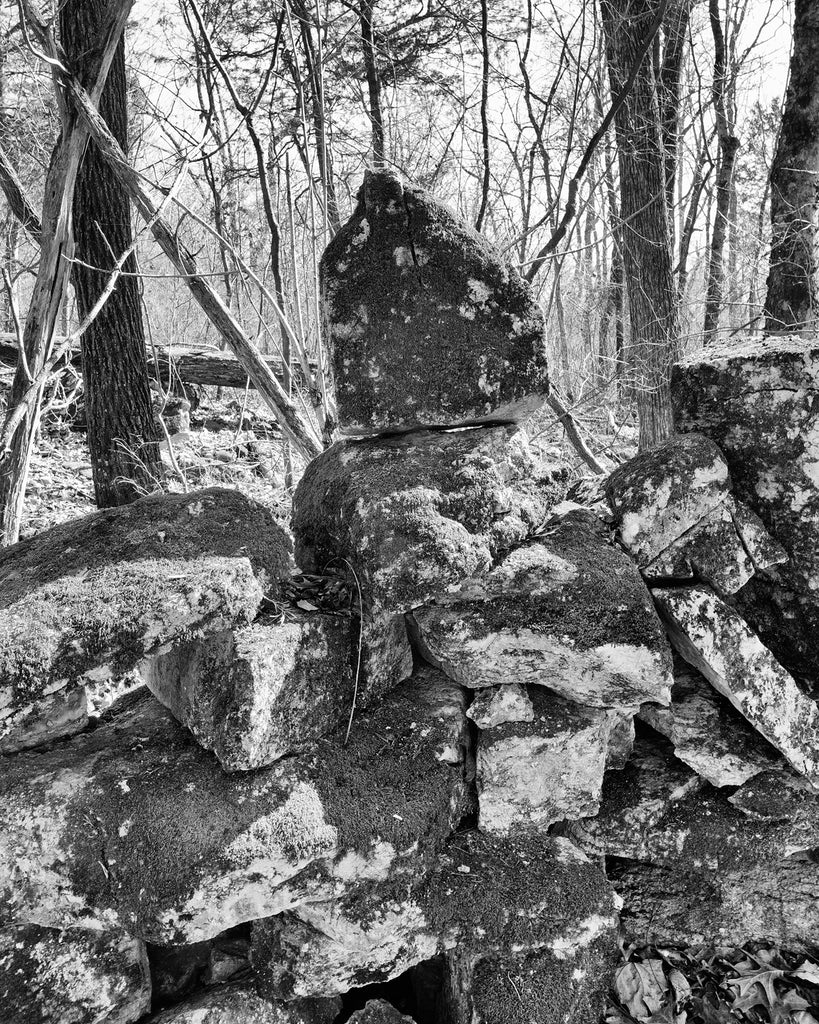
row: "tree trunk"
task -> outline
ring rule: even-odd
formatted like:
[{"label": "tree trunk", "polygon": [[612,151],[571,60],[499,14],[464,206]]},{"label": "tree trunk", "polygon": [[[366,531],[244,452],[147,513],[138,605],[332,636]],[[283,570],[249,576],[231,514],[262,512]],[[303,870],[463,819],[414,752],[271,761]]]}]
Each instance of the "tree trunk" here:
[{"label": "tree trunk", "polygon": [[661,6],[651,0],[601,0],[600,5],[604,30],[612,93],[617,95],[639,62],[639,68],[632,88],[616,116],[621,202],[623,259],[631,322],[631,364],[636,390],[640,424],[639,447],[648,448],[669,436],[672,431],[669,379],[678,330],[666,197],[665,153],[662,141],[657,89],[651,55],[639,59]]},{"label": "tree trunk", "polygon": [[369,104],[373,157],[373,165],[377,168],[385,167],[385,141],[383,119],[381,105],[381,89],[375,56],[373,19],[377,0],[360,0],[360,19],[363,57],[368,86]]},{"label": "tree trunk", "polygon": [[[163,475],[145,360],[145,341],[140,304],[136,264],[132,255],[124,265],[124,272],[102,310],[82,336],[81,345],[88,437],[96,501],[99,508],[129,503],[147,491],[155,490]],[[103,291],[116,261],[132,244],[130,201],[91,140],[87,146],[78,177],[74,199],[74,234],[76,263],[72,270],[79,317],[84,320]],[[88,65],[88,41],[97,35],[106,7],[104,0],[67,0],[60,8],[61,41],[73,68],[84,82]],[[124,150],[127,144],[127,95],[123,41],[119,42],[100,103],[100,112]]]},{"label": "tree trunk", "polygon": [[715,51],[714,77],[712,92],[720,151],[716,185],[716,208],[708,260],[704,326],[704,344],[712,343],[717,335],[723,298],[724,270],[724,248],[727,231],[734,167],[740,140],[733,135],[733,126],[727,112],[725,92],[727,68],[725,39],[721,21],[719,0],[709,0],[709,13]]},{"label": "tree trunk", "polygon": [[771,211],[772,247],[765,308],[767,332],[794,331],[810,333],[817,329],[819,290],[819,257],[817,250],[819,223],[819,23],[819,7],[814,0],[795,0],[795,9],[790,74],[779,141],[771,172]]}]

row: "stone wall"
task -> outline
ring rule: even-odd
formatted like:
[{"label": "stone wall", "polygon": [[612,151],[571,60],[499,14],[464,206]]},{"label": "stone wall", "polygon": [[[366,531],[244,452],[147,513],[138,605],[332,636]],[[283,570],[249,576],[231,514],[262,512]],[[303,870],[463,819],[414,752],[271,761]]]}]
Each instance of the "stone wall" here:
[{"label": "stone wall", "polygon": [[[153,497],[65,525],[0,553],[0,1020],[24,1024],[320,1024],[411,1021],[447,1024],[587,1024],[599,1019],[621,942],[731,945],[764,940],[799,949],[816,943],[819,715],[810,690],[813,589],[795,537],[813,524],[809,434],[791,444],[787,479],[776,476],[784,445],[807,402],[789,397],[789,429],[761,416],[739,431],[716,418],[734,416],[744,393],[794,392],[795,343],[682,367],[674,380],[680,435],[615,470],[589,505],[565,500],[567,470],[539,463],[519,422],[541,406],[547,393],[541,316],[516,272],[432,198],[382,172],[367,177],[355,214],[324,255],[322,277],[343,439],[309,464],[294,497],[291,538],[262,507],[226,489]],[[804,349],[801,374],[809,376],[813,353]]]}]

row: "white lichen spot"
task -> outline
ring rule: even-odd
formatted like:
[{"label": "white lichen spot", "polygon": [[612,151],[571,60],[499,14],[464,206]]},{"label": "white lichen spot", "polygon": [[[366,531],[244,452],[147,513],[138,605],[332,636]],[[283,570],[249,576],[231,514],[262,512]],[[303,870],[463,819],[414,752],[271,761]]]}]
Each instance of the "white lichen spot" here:
[{"label": "white lichen spot", "polygon": [[370,234],[370,226],[368,220],[363,217],[359,229],[351,240],[351,244],[356,247],[361,247],[368,238]]},{"label": "white lichen spot", "polygon": [[190,503],[187,508],[188,513],[192,516],[198,517],[204,513],[204,503],[201,499]]},{"label": "white lichen spot", "polygon": [[395,248],[393,256],[395,262],[398,267],[411,267],[415,265],[415,261],[411,249],[408,247],[400,246]]}]

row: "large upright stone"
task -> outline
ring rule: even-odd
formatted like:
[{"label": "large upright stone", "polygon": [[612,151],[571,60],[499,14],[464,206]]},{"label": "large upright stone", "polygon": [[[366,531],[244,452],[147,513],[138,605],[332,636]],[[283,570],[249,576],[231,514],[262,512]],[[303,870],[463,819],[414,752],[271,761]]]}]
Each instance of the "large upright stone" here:
[{"label": "large upright stone", "polygon": [[728,461],[736,495],[758,514],[767,529],[789,554],[787,563],[755,577],[740,594],[743,611],[778,658],[793,671],[816,679],[819,660],[819,407],[815,401],[819,380],[819,343],[799,337],[779,337],[708,349],[673,368],[672,393],[677,429],[707,435],[719,445]]},{"label": "large upright stone", "polygon": [[366,601],[378,609],[400,612],[456,587],[465,578],[488,569],[498,555],[524,540],[544,522],[552,506],[563,496],[563,471],[539,467],[523,433],[506,426],[449,431],[427,432],[336,444],[309,464],[294,494],[293,519],[297,562],[307,572],[322,572],[329,563],[353,566]]},{"label": "large upright stone", "polygon": [[320,267],[325,323],[330,346],[340,429],[345,434],[363,434],[490,421],[519,422],[542,405],[548,392],[544,315],[524,280],[491,246],[430,195],[387,171],[367,172],[354,213],[325,250]]},{"label": "large upright stone", "polygon": [[84,687],[131,670],[150,650],[183,638],[188,639],[252,620],[264,595],[277,596],[279,580],[289,574],[291,542],[268,509],[235,491],[214,488],[184,495],[155,495],[123,507],[108,509],[49,530],[0,552],[0,754],[29,747],[80,729],[87,721]]},{"label": "large upright stone", "polygon": [[538,536],[504,557],[488,574],[465,581],[457,591],[412,613],[423,652],[461,684],[472,689],[515,683],[547,687],[568,700],[590,706],[633,710],[646,701],[668,704],[672,679],[670,649],[648,592],[634,563],[607,539],[603,526],[591,513],[580,510],[555,519]]}]

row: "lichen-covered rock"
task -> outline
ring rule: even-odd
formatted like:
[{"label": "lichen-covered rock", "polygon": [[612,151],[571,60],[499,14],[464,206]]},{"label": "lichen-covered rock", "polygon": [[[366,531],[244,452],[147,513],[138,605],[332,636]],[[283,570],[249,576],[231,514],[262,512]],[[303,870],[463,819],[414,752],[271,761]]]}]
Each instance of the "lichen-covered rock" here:
[{"label": "lichen-covered rock", "polygon": [[804,778],[786,769],[779,769],[760,773],[740,787],[728,798],[730,803],[748,816],[757,820],[784,823],[787,827],[787,836],[783,853],[786,857],[816,851],[819,841],[819,796]]},{"label": "lichen-covered rock", "polygon": [[737,612],[705,587],[679,587],[652,591],[673,643],[685,660],[700,672],[795,769],[819,788],[819,709],[814,701],[803,693],[793,678],[776,660]]},{"label": "lichen-covered rock", "polygon": [[777,948],[800,950],[813,954],[819,922],[819,902],[815,899],[819,880],[819,865],[809,860],[785,859],[773,864],[716,873],[684,872],[677,866],[651,865],[612,857],[607,859],[607,873],[624,904],[619,916],[624,941],[638,944],[740,947],[750,942],[768,943]]},{"label": "lichen-covered rock", "polygon": [[[286,618],[262,617],[249,626],[181,644],[146,659],[141,666],[142,677],[155,696],[185,725],[204,748],[213,751],[226,771],[247,770],[266,766],[336,728],[351,712],[355,687],[351,621],[347,617],[303,611],[286,606]],[[361,707],[366,705],[367,690],[363,686],[359,693]]]},{"label": "lichen-covered rock", "polygon": [[740,786],[758,773],[782,766],[781,756],[746,721],[727,701],[720,697],[699,672],[679,660],[675,662],[671,705],[666,708],[651,704],[644,704],[639,713],[640,718],[672,742],[676,757],[716,787]]},{"label": "lichen-covered rock", "polygon": [[385,1000],[370,1000],[359,1010],[352,1014],[347,1024],[413,1024],[413,1018],[403,1015],[393,1006]]},{"label": "lichen-covered rock", "polygon": [[517,722],[531,722],[534,718],[534,708],[526,688],[515,683],[478,691],[466,714],[479,729],[486,730],[508,723]]},{"label": "lichen-covered rock", "polygon": [[627,764],[632,754],[635,741],[635,718],[633,713],[611,709],[607,712],[609,720],[609,727],[606,758],[606,770],[619,770]]},{"label": "lichen-covered rock", "polygon": [[672,393],[677,429],[707,435],[720,446],[729,465],[736,495],[758,515],[771,535],[784,547],[789,557],[788,562],[764,574],[757,574],[741,594],[743,612],[779,660],[792,671],[815,678],[819,656],[819,428],[819,411],[814,400],[819,380],[819,348],[814,340],[794,336],[769,338],[711,348],[673,368]]},{"label": "lichen-covered rock", "polygon": [[606,494],[614,512],[620,541],[641,566],[645,566],[728,498],[730,490],[728,467],[718,446],[703,435],[691,434],[675,437],[638,455],[615,470],[606,480]]},{"label": "lichen-covered rock", "polygon": [[144,943],[119,932],[59,931],[30,925],[0,928],[0,1020],[7,1024],[131,1024],[149,1011],[151,1003],[151,985]]},{"label": "lichen-covered rock", "polygon": [[590,816],[597,812],[606,763],[610,720],[606,710],[589,708],[567,701],[547,691],[533,688],[531,698],[534,713],[531,721],[508,723],[480,732],[477,748],[477,782],[479,798],[479,827],[486,832],[503,836],[521,829],[545,829],[556,821]]},{"label": "lichen-covered rock", "polygon": [[341,1010],[341,1000],[297,1000],[287,1003],[282,1002],[274,1003],[259,996],[252,986],[246,983],[236,983],[207,990],[202,994],[151,1018],[145,1024],[333,1024]]},{"label": "lichen-covered rock", "polygon": [[52,529],[0,552],[0,754],[22,749],[77,731],[86,722],[82,698],[69,696],[73,689],[101,684],[132,669],[147,652],[161,645],[249,621],[255,615],[264,594],[275,597],[280,579],[289,574],[290,540],[267,509],[234,491],[215,488],[190,494],[150,496],[126,506],[108,509]]},{"label": "lichen-covered rock", "polygon": [[464,578],[488,569],[498,555],[523,540],[541,526],[564,489],[564,471],[538,468],[524,435],[505,426],[443,432],[427,432],[362,441],[337,443],[309,464],[294,494],[293,519],[297,562],[307,572],[321,572],[331,561],[346,560],[354,569],[366,600],[376,608],[400,613],[458,585]]},{"label": "lichen-covered rock", "polygon": [[467,743],[463,696],[459,687],[432,670],[406,681],[374,708],[357,715],[347,746],[342,733],[319,741],[301,755],[249,774],[227,774],[150,694],[135,694],[99,727],[45,752],[25,752],[0,762],[0,921],[31,922],[57,927],[121,927],[149,941],[162,944],[201,942],[239,923],[283,912],[305,901],[327,900],[424,863],[460,819],[464,784],[459,760]]},{"label": "lichen-covered rock", "polygon": [[320,263],[324,316],[331,355],[340,430],[348,434],[363,434],[485,421],[518,422],[542,406],[548,392],[544,315],[525,281],[488,243],[429,194],[386,171],[367,172],[353,215],[327,246]]},{"label": "lichen-covered rock", "polygon": [[341,992],[351,987],[386,981],[436,954],[457,949],[474,958],[500,954],[511,959],[538,950],[564,961],[573,961],[597,942],[611,942],[616,928],[616,906],[603,872],[567,841],[533,833],[502,840],[473,832],[456,834],[426,873],[398,876],[360,896],[321,905],[305,905],[286,915],[255,923],[253,933],[253,964],[261,993],[271,998]]},{"label": "lichen-covered rock", "polygon": [[504,557],[488,574],[465,581],[458,590],[412,613],[424,653],[461,684],[475,689],[510,683],[545,686],[571,701],[591,706],[635,709],[644,701],[669,702],[671,681],[671,653],[647,590],[633,562],[607,540],[600,524],[591,514],[576,510],[549,524],[541,534]]}]

